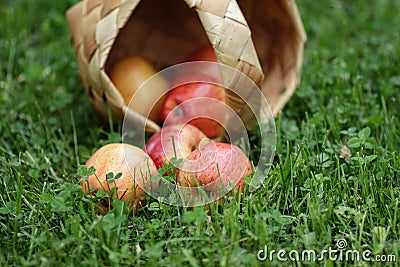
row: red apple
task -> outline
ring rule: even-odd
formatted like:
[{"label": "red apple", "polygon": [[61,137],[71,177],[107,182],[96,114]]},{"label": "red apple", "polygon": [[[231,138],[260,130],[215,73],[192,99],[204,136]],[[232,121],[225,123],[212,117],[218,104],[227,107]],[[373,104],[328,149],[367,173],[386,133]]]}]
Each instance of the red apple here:
[{"label": "red apple", "polygon": [[198,186],[203,186],[206,191],[218,194],[220,192],[227,193],[227,186],[229,185],[234,186],[234,190],[243,190],[244,188],[243,178],[249,175],[252,171],[251,163],[248,158],[240,148],[231,144],[215,142],[209,142],[204,145],[201,145],[188,156],[182,163],[179,170],[177,183],[183,186],[195,187]]},{"label": "red apple", "polygon": [[[214,138],[220,135],[222,131],[222,127],[225,117],[225,108],[224,104],[225,98],[225,91],[223,87],[217,85],[216,83],[220,83],[220,75],[218,65],[214,64],[200,63],[189,66],[184,72],[179,72],[174,84],[178,85],[168,92],[165,97],[161,108],[162,116],[165,125],[190,123],[195,126],[205,133],[210,138]],[[212,46],[208,45],[199,49],[188,58],[187,61],[205,61],[216,62],[217,60]]]},{"label": "red apple", "polygon": [[222,124],[224,123],[225,115],[224,94],[224,89],[215,85],[199,82],[201,83],[195,83],[185,84],[177,87],[168,92],[165,98],[162,109],[162,116],[165,125],[183,124],[188,123],[195,126],[205,133],[207,137],[214,138],[220,135],[222,131]]},{"label": "red apple", "polygon": [[163,163],[168,163],[171,158],[175,157],[179,159],[184,159],[199,145],[202,140],[207,138],[204,133],[194,126],[187,124],[185,125],[172,125],[163,127],[160,131],[154,134],[145,144],[144,149],[152,159],[158,169],[162,167]]},{"label": "red apple", "polygon": [[[127,144],[115,143],[106,145],[97,150],[88,160],[85,165],[87,168],[92,166],[96,169],[95,174],[89,176],[87,182],[81,182],[82,190],[85,194],[90,189],[94,187],[95,189],[89,193],[95,194],[101,189],[108,193],[115,187],[117,187],[116,195],[114,197],[124,201],[128,201],[133,211],[137,211],[142,204],[145,193],[145,189],[152,189],[156,187],[156,183],[151,182],[151,177],[158,175],[157,170],[151,158],[140,148]],[[108,183],[110,181],[106,177],[110,172],[116,175],[120,173],[123,175],[117,179],[112,182]],[[107,204],[100,203],[103,213],[109,211],[111,204],[110,198]]]},{"label": "red apple", "polygon": [[214,49],[211,44],[208,44],[204,45],[191,54],[186,60],[187,61],[207,61],[216,62],[217,60]]}]

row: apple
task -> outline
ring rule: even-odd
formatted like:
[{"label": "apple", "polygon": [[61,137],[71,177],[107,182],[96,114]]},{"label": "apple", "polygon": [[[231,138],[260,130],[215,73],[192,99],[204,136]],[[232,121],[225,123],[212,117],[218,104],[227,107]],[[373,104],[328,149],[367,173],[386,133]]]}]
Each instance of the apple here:
[{"label": "apple", "polygon": [[[214,138],[220,135],[222,131],[222,127],[225,117],[225,91],[223,87],[219,86],[214,83],[220,83],[220,77],[218,65],[212,64],[207,65],[199,63],[198,65],[190,65],[185,72],[179,72],[173,84],[178,85],[169,91],[168,91],[163,101],[161,109],[162,115],[162,119],[165,125],[178,124],[183,124],[188,123],[195,126],[205,133],[210,138]],[[213,49],[211,45],[206,45],[198,50],[188,57],[186,61],[205,61],[216,62],[217,60]]]},{"label": "apple", "polygon": [[210,44],[206,44],[201,47],[188,56],[183,62],[198,62],[198,64],[193,64],[185,65],[184,69],[178,69],[175,79],[175,85],[192,82],[196,80],[214,83],[221,83],[221,78],[219,66],[217,63],[217,58],[215,54],[214,49]]},{"label": "apple", "polygon": [[167,93],[165,99],[162,110],[162,116],[165,125],[183,124],[187,123],[197,127],[210,138],[214,138],[220,135],[222,131],[222,125],[225,119],[224,90],[225,89],[208,83],[197,82],[195,83],[184,84],[173,89]]},{"label": "apple", "polygon": [[[128,202],[133,212],[136,212],[143,203],[143,199],[145,195],[145,190],[156,188],[157,184],[151,181],[151,177],[158,175],[157,170],[151,158],[141,149],[130,144],[114,143],[103,146],[93,153],[84,165],[87,167],[93,166],[96,170],[94,174],[88,177],[88,181],[81,181],[82,191],[86,194],[90,188],[90,194],[95,194],[101,189],[108,193],[115,187],[117,187],[116,193],[113,197]],[[111,208],[111,199],[108,199],[108,203],[99,203],[102,212],[105,213]],[[116,176],[120,173],[121,177],[111,182],[107,177],[107,173],[112,173]]]},{"label": "apple", "polygon": [[109,76],[111,80],[120,93],[126,105],[128,105],[134,110],[144,116],[149,116],[150,119],[156,122],[161,122],[161,112],[162,96],[166,91],[168,86],[166,81],[160,76],[154,76],[146,86],[146,88],[138,89],[151,77],[156,74],[156,71],[150,63],[144,58],[137,56],[128,56],[116,62],[109,71]]},{"label": "apple", "polygon": [[211,44],[207,43],[207,44],[202,46],[191,54],[186,60],[187,61],[209,61],[216,62],[217,60],[214,49]]},{"label": "apple", "polygon": [[226,193],[228,192],[228,186],[232,186],[235,191],[244,191],[244,183],[242,179],[247,176],[252,172],[252,167],[250,161],[243,151],[237,146],[230,144],[211,141],[203,145],[203,143],[186,158],[181,164],[178,176],[177,183],[183,186],[190,187],[204,186],[205,191],[217,194],[221,192]]},{"label": "apple", "polygon": [[149,140],[145,143],[144,149],[153,161],[157,169],[161,168],[164,163],[168,163],[171,158],[175,157],[179,159],[183,159],[187,157],[193,150],[197,148],[201,141],[207,138],[205,134],[197,128],[189,124],[184,125],[172,125],[163,127],[160,131],[152,135]]}]

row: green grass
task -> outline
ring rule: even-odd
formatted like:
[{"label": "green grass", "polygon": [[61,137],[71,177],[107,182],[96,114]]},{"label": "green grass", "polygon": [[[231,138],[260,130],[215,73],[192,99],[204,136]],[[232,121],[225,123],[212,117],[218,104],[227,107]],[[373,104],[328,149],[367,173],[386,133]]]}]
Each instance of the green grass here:
[{"label": "green grass", "polygon": [[[298,0],[298,4],[308,36],[304,59],[301,85],[277,119],[277,149],[273,167],[262,187],[240,204],[234,201],[211,205],[209,212],[199,207],[194,210],[150,203],[135,216],[129,216],[124,203],[116,202],[113,210],[105,216],[99,216],[94,205],[80,192],[78,169],[96,149],[107,143],[120,141],[120,125],[112,129],[102,127],[83,92],[72,49],[64,12],[77,1],[41,1],[2,0],[0,12],[0,227],[0,265],[31,266],[77,265],[88,266],[137,266],[141,265],[198,266],[287,265],[293,262],[266,261],[262,263],[257,260],[257,252],[267,246],[269,250],[297,250],[312,249],[318,252],[330,248],[335,249],[337,240],[346,239],[347,248],[360,251],[371,250],[374,255],[395,255],[398,265],[400,261],[400,124],[399,120],[400,80],[400,32],[399,1],[380,0],[372,1],[322,1]],[[298,265],[371,265],[367,262],[333,261],[326,259],[317,263],[299,261]],[[345,147],[350,149],[351,157],[343,159],[340,152]]]}]

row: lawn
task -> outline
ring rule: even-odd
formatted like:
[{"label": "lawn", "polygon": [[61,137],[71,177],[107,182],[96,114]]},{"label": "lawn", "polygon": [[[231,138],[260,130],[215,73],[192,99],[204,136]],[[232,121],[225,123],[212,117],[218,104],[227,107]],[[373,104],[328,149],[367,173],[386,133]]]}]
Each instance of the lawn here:
[{"label": "lawn", "polygon": [[[64,14],[77,0],[58,1],[42,0],[35,1],[1,0],[0,19],[0,260],[0,266],[105,266],[244,266],[297,264],[290,259],[300,256],[297,265],[356,266],[380,265],[379,260],[394,266],[400,264],[400,124],[399,120],[400,92],[400,15],[400,1],[379,0],[365,1],[323,1],[301,0],[297,2],[308,37],[304,55],[301,85],[276,119],[277,145],[273,166],[261,188],[243,199],[242,204],[230,198],[219,204],[213,203],[207,211],[201,207],[193,209],[164,205],[150,199],[137,215],[130,216],[123,202],[116,202],[113,210],[104,216],[99,216],[93,203],[80,190],[78,170],[95,150],[105,144],[121,141],[121,125],[117,122],[111,127],[103,126],[94,113],[82,88]],[[300,260],[303,252],[315,251],[322,258],[314,260]],[[349,256],[359,253],[360,261]]]}]

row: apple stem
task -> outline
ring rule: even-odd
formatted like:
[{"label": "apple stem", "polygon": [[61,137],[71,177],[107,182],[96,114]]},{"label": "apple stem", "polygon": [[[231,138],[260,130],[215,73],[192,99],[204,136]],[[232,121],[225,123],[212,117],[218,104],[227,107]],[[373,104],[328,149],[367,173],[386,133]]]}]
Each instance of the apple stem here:
[{"label": "apple stem", "polygon": [[175,143],[174,136],[172,133],[171,138],[172,138],[172,142],[174,153],[174,157],[176,158],[177,157]]},{"label": "apple stem", "polygon": [[218,177],[221,177],[219,167],[218,161],[217,163],[216,161],[216,165],[218,173]]}]

